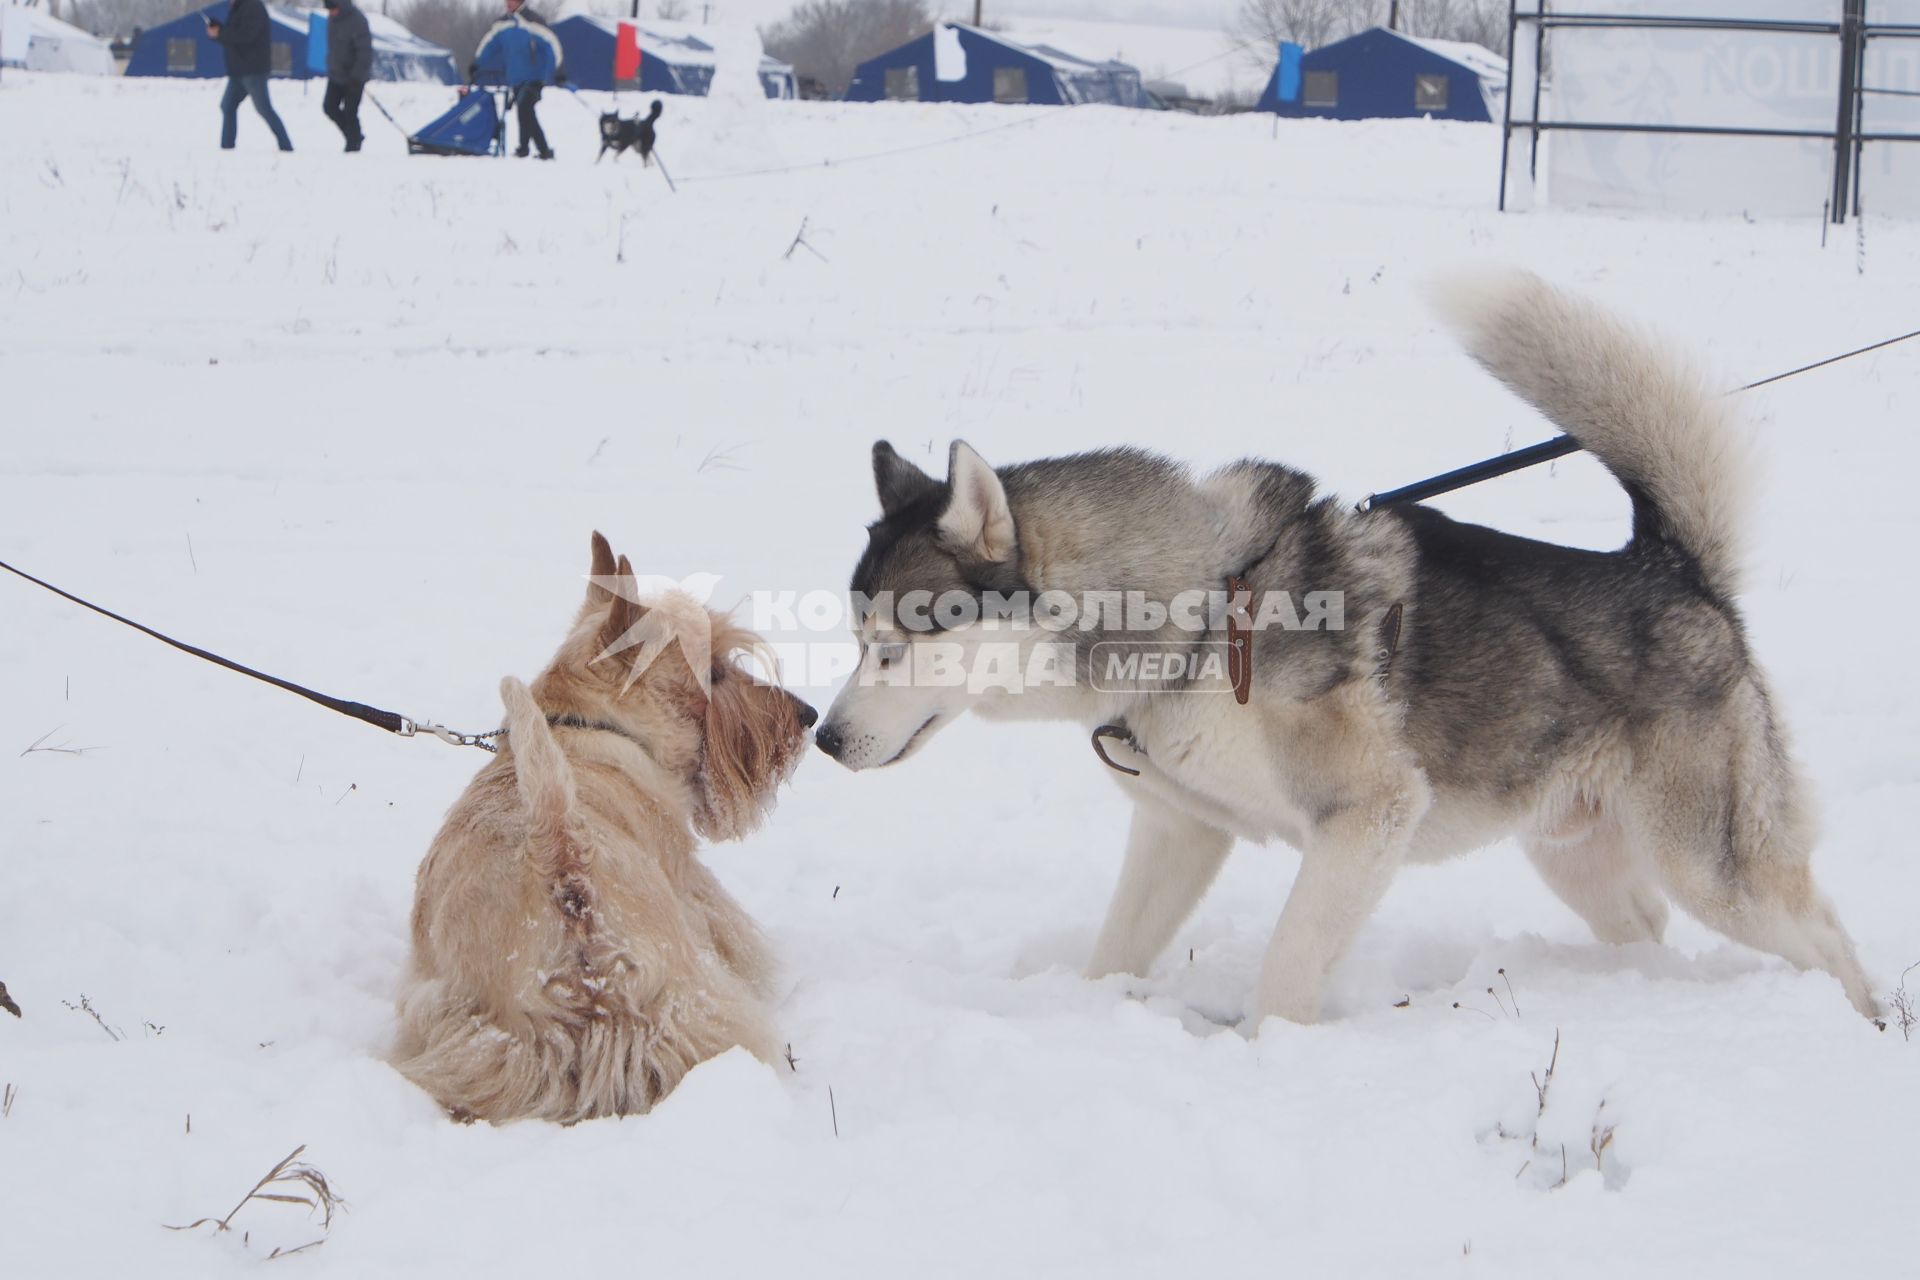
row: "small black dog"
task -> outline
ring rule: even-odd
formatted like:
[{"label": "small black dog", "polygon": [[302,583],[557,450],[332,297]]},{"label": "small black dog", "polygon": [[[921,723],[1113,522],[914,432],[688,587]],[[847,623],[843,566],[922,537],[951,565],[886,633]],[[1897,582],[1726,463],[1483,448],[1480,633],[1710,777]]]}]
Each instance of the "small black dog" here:
[{"label": "small black dog", "polygon": [[662,113],[663,107],[660,99],[655,99],[646,117],[625,118],[614,112],[602,113],[600,117],[601,149],[596,158],[596,165],[609,149],[618,157],[629,147],[636,149],[645,164],[650,165],[656,138],[655,122]]}]

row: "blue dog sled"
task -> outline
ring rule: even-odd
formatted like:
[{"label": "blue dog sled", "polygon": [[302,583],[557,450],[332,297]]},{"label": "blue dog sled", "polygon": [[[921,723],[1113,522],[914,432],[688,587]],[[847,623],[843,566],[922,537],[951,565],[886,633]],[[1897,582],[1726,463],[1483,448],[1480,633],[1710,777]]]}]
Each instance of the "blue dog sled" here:
[{"label": "blue dog sled", "polygon": [[496,102],[494,92],[485,88],[471,87],[460,90],[460,96],[452,108],[408,137],[408,154],[454,156],[504,155],[505,147],[504,127],[505,113],[503,105]]}]

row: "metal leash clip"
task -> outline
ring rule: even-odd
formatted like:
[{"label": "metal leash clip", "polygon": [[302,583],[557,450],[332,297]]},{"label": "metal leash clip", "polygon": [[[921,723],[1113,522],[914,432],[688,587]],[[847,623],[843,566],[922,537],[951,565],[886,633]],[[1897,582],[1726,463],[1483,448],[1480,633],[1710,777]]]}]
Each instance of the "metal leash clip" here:
[{"label": "metal leash clip", "polygon": [[413,737],[420,733],[429,734],[451,745],[477,747],[491,753],[497,753],[498,747],[487,739],[503,736],[507,730],[501,729],[479,734],[467,734],[458,732],[433,722],[418,722],[402,716],[398,735],[404,737]]}]

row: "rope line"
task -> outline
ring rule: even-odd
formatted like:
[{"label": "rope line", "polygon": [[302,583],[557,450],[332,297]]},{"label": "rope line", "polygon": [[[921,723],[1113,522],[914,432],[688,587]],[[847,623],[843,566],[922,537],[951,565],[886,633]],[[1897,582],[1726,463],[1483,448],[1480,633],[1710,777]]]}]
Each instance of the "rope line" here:
[{"label": "rope line", "polygon": [[[1573,436],[1562,435],[1555,438],[1490,458],[1389,491],[1369,495],[1357,504],[1357,510],[1365,512],[1389,505],[1417,502],[1578,452],[1583,448]],[[1920,330],[1914,330],[1749,383],[1725,393],[1731,395],[1755,389],[1819,368],[1919,337]]]},{"label": "rope line", "polygon": [[679,180],[682,184],[756,177],[830,168],[880,159],[967,142],[1003,131],[1040,124],[1063,113],[1061,108],[1052,116],[1038,114],[1015,121],[969,132],[962,135],[873,152],[759,169],[686,176]]}]

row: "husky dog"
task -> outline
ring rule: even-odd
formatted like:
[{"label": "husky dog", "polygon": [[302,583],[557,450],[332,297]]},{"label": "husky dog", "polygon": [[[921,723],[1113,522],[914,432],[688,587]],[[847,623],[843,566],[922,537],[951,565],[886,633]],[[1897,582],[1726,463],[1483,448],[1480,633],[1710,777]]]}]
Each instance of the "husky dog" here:
[{"label": "husky dog", "polygon": [[599,124],[602,141],[600,152],[596,156],[596,164],[612,149],[617,159],[629,148],[636,149],[644,164],[650,166],[656,139],[656,123],[663,110],[662,102],[655,98],[646,117],[622,117],[616,112],[604,112],[600,114]]},{"label": "husky dog", "polygon": [[757,826],[804,747],[814,708],[733,666],[733,655],[760,642],[682,594],[670,593],[641,605],[629,562],[593,535],[591,587],[559,654],[531,687],[509,676],[502,684],[508,731],[501,748],[451,809],[418,872],[411,963],[399,1001],[398,1069],[462,1119],[501,1122],[530,1116],[563,1122],[648,1111],[697,1063],[739,1044],[771,1063],[779,1049],[765,1009],[773,962],[754,924],[696,858],[697,837],[736,839]]},{"label": "husky dog", "polygon": [[[1314,1021],[1331,972],[1403,863],[1432,861],[1515,836],[1547,884],[1608,943],[1661,939],[1671,899],[1725,935],[1838,978],[1856,1009],[1876,1009],[1851,941],[1809,873],[1815,821],[1735,603],[1743,497],[1741,457],[1728,405],[1653,342],[1525,273],[1454,289],[1442,301],[1472,356],[1610,468],[1633,501],[1633,539],[1617,553],[1567,549],[1461,523],[1419,505],[1355,512],[1315,494],[1312,479],[1280,465],[1244,460],[1198,480],[1170,460],[1116,449],[995,469],[959,441],[939,482],[878,442],[873,459],[882,513],[853,575],[862,662],[815,737],[822,749],[856,771],[899,762],[965,710],[1008,719],[1076,719],[1128,744],[1111,757],[1135,806],[1123,868],[1087,972],[1144,974],[1213,880],[1236,837],[1292,843],[1303,861],[1262,963],[1253,1013]],[[1338,627],[1245,627],[1255,603],[1321,589],[1342,593]],[[1117,666],[1101,652],[1139,643],[1198,658],[1251,640],[1239,671],[1192,661]],[[1238,609],[1183,633],[1169,621],[1180,593],[1232,588]],[[1062,601],[1103,593],[1141,603],[1142,622],[1083,607],[1074,626],[1047,623]],[[980,661],[992,644],[1010,652],[1026,683],[941,677]],[[941,610],[882,608],[916,591],[963,606]]]}]

